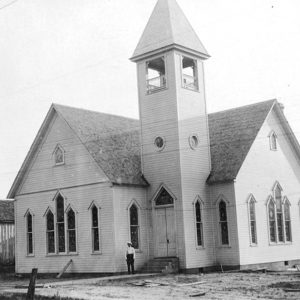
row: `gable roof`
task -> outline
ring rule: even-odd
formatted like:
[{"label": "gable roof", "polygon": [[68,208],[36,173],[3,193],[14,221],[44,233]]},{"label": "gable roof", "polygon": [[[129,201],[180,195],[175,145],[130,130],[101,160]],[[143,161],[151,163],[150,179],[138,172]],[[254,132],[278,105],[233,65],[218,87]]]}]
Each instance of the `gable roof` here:
[{"label": "gable roof", "polygon": [[209,183],[213,183],[231,181],[235,179],[250,149],[260,129],[271,109],[277,101],[273,100],[267,101],[215,113],[214,113],[208,115],[211,157],[211,172],[207,181]]},{"label": "gable roof", "polygon": [[209,56],[206,50],[184,14],[175,0],[158,0],[158,1],[152,13],[141,37],[131,59],[131,60],[135,61],[155,52],[162,49],[165,51],[167,47],[174,48],[180,48],[181,50],[185,50],[203,58],[208,58]]},{"label": "gable roof", "polygon": [[141,171],[140,136],[140,125],[138,120],[81,109],[54,104],[54,108],[59,114],[64,119],[79,138],[99,166],[104,172],[111,182],[117,184],[148,185],[143,177]]},{"label": "gable roof", "polygon": [[0,200],[0,223],[13,223],[14,221],[14,202],[11,200]]}]

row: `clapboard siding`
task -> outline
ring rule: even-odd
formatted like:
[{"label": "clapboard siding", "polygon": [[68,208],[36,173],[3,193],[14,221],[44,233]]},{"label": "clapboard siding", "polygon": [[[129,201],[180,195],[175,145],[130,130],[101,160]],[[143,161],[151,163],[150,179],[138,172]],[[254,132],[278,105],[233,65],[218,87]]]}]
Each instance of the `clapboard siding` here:
[{"label": "clapboard siding", "polygon": [[[17,260],[16,271],[22,273],[29,273],[33,267],[37,267],[40,272],[59,272],[68,261],[72,259],[73,263],[67,272],[115,272],[115,268],[114,257],[112,251],[115,247],[113,238],[114,234],[113,217],[113,195],[111,186],[105,183],[101,184],[74,188],[60,189],[60,191],[65,198],[65,208],[70,204],[76,212],[77,238],[77,255],[47,255],[46,250],[46,242],[45,211],[49,206],[55,211],[55,204],[53,199],[57,191],[35,193],[30,195],[21,195],[16,197],[17,227],[17,237],[16,246]],[[93,201],[100,209],[101,254],[93,254],[92,249],[91,226],[91,211],[87,210]],[[31,257],[26,254],[26,225],[24,215],[29,207],[33,215],[34,255]]]},{"label": "clapboard siding", "polygon": [[127,265],[125,259],[125,252],[127,248],[127,241],[130,241],[130,232],[129,209],[132,203],[136,204],[138,208],[139,232],[139,248],[136,252],[135,268],[137,269],[144,265],[149,257],[148,252],[148,242],[149,238],[148,225],[148,214],[146,196],[146,190],[143,188],[113,186],[113,196],[114,200],[113,202],[114,216],[115,240],[116,272],[127,271]]},{"label": "clapboard siding", "polygon": [[[97,182],[107,181],[107,179],[103,172],[96,164],[87,150],[65,121],[56,114],[49,126],[47,133],[39,147],[23,181],[21,188],[18,192],[18,194],[23,194],[65,187],[87,184]],[[55,166],[54,161],[53,153],[57,144],[58,144],[65,150],[65,164],[63,165]]]},{"label": "clapboard siding", "polygon": [[14,262],[15,258],[14,243],[15,245],[15,227],[14,223],[0,223],[0,265],[3,264],[10,264]]},{"label": "clapboard siding", "polygon": [[[239,228],[240,251],[241,255],[241,265],[248,264],[298,259],[300,259],[300,233],[299,203],[300,195],[299,191],[300,183],[300,175],[299,160],[293,150],[287,137],[289,133],[284,131],[274,111],[272,111],[260,131],[250,150],[238,175],[236,183],[236,194],[238,205],[237,211]],[[292,244],[270,245],[269,241],[267,211],[267,197],[272,194],[272,188],[277,180],[283,189],[283,195],[287,196],[291,204],[291,208]],[[250,246],[250,237],[248,211],[246,201],[251,193],[257,201],[256,208],[257,238],[258,242],[257,246]],[[272,130],[275,131],[278,138],[278,147],[277,151],[271,151],[270,149],[268,136]]]},{"label": "clapboard siding", "polygon": [[[210,196],[212,207],[213,232],[215,243],[215,263],[218,265],[228,265],[235,266],[240,264],[239,242],[238,237],[238,229],[236,207],[235,190],[234,183],[225,183],[223,184],[216,184],[211,186],[210,191]],[[220,240],[219,220],[218,215],[218,204],[220,199],[224,199],[227,204],[227,214],[229,237],[229,246],[222,246]]]}]

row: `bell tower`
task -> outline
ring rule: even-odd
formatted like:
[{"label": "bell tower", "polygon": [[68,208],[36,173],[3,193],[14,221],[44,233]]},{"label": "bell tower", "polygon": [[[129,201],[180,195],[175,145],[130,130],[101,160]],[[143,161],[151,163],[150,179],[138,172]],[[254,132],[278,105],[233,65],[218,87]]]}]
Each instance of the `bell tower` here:
[{"label": "bell tower", "polygon": [[[141,127],[142,167],[144,176],[150,184],[148,191],[149,207],[152,211],[150,251],[152,256],[179,256],[181,268],[192,268],[200,258],[190,249],[195,249],[195,230],[193,204],[196,198],[206,201],[206,182],[210,169],[210,154],[205,95],[203,62],[210,57],[175,0],[158,0],[144,31],[131,59],[137,66],[139,105]],[[156,200],[158,196],[166,193],[173,198],[173,202],[164,203]],[[167,232],[172,226],[175,232]],[[167,208],[173,205],[173,211]],[[171,245],[170,236],[173,240]]]}]

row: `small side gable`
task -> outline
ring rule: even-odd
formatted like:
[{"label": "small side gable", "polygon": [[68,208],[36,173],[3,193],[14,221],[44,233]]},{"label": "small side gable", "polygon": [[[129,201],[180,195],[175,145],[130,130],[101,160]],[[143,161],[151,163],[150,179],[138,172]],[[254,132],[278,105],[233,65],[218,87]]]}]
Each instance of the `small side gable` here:
[{"label": "small side gable", "polygon": [[[10,198],[14,198],[16,194],[24,193],[28,193],[71,186],[76,186],[84,184],[89,184],[99,182],[110,181],[107,177],[69,126],[57,113],[54,106],[52,105],[32,145],[14,182],[8,195]],[[58,146],[63,149],[64,157],[64,162],[59,164],[55,163],[54,154]]]}]

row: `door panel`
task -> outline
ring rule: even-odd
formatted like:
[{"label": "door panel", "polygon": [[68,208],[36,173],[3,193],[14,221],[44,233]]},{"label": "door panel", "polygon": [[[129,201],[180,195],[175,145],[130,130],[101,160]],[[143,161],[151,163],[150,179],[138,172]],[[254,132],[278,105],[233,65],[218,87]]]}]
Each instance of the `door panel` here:
[{"label": "door panel", "polygon": [[176,256],[176,240],[174,216],[174,207],[169,207],[167,208],[162,208],[156,209],[156,218],[155,222],[156,226],[155,232],[156,232],[156,257],[172,256]]}]

